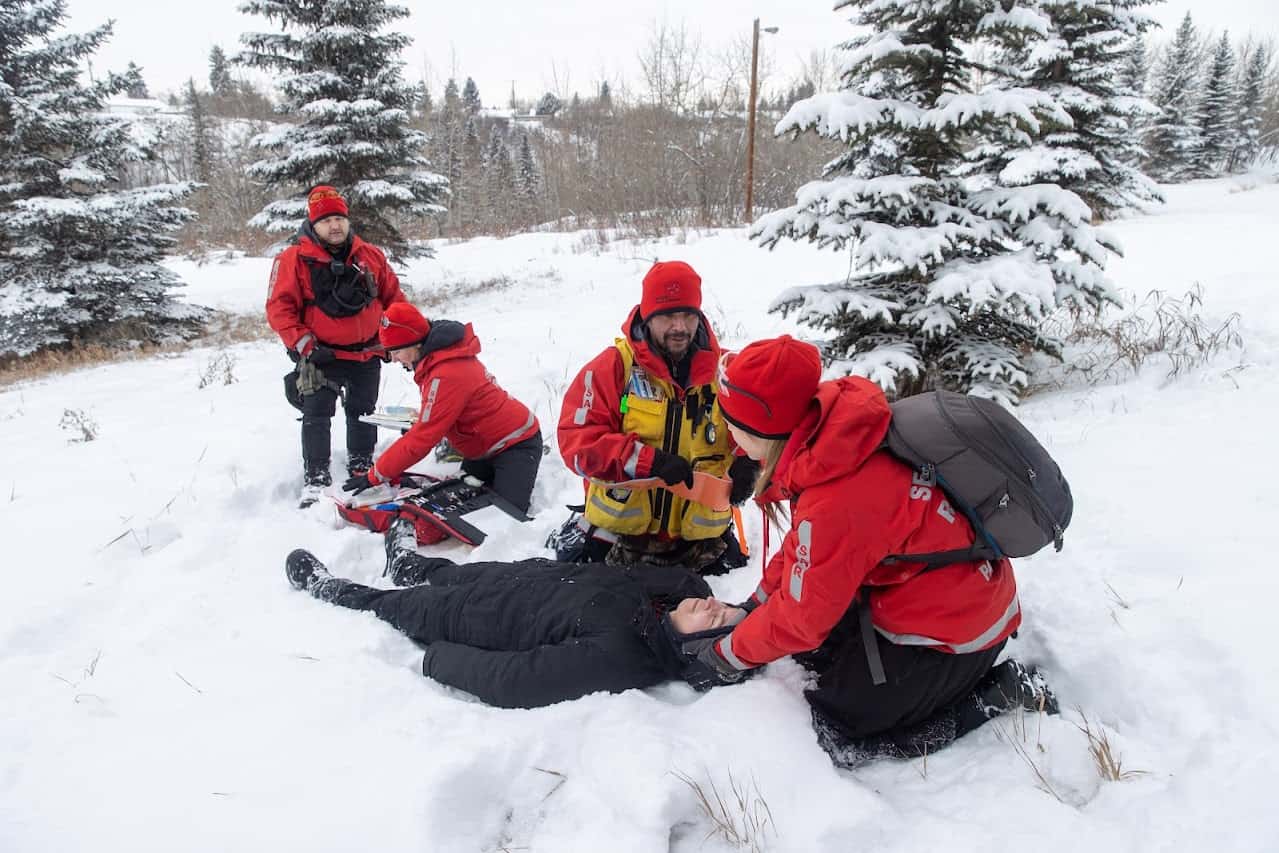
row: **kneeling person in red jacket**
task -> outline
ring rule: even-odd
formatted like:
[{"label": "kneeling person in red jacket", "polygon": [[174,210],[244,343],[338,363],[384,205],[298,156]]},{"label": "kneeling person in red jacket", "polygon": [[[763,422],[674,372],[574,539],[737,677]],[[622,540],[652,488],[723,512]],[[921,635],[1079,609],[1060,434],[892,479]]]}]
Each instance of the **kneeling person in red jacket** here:
[{"label": "kneeling person in red jacket", "polygon": [[719,378],[721,408],[737,446],[763,464],[755,495],[765,508],[789,501],[789,530],[751,599],[742,605],[751,612],[728,636],[698,642],[705,684],[731,683],[757,667],[790,654],[817,674],[816,686],[806,692],[820,741],[838,765],[850,766],[873,756],[912,757],[933,751],[1016,704],[1055,712],[1056,705],[1037,674],[1012,661],[994,665],[1021,618],[1013,569],[1008,559],[957,563],[928,570],[925,564],[891,560],[889,556],[966,549],[975,541],[973,527],[938,488],[919,486],[912,468],[882,447],[892,412],[877,385],[855,376],[822,383],[820,355],[814,346],[784,336],[751,344],[726,363]]},{"label": "kneeling person in red jacket", "polygon": [[476,357],[482,348],[470,325],[448,320],[430,321],[408,302],[389,306],[381,321],[380,340],[390,359],[412,372],[421,392],[422,403],[417,422],[381,455],[366,473],[351,477],[342,488],[351,493],[395,478],[423,458],[445,437],[464,458],[461,470],[481,480],[520,511],[526,512],[542,455],[541,429],[533,412],[502,389]]}]

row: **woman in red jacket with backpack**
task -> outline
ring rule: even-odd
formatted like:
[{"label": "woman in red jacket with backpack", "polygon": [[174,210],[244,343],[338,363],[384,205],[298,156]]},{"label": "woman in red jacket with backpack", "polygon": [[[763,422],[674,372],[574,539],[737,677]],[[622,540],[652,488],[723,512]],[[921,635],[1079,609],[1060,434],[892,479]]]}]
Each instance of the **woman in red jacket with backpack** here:
[{"label": "woman in red jacket with backpack", "polygon": [[421,392],[422,405],[416,423],[381,455],[367,472],[349,478],[342,489],[352,493],[395,478],[426,456],[443,437],[464,457],[461,470],[479,479],[523,513],[527,511],[543,448],[538,419],[525,405],[504,391],[477,358],[481,346],[470,325],[448,320],[429,321],[411,304],[404,302],[389,305],[381,320],[380,341],[389,358],[412,372]]},{"label": "woman in red jacket with backpack", "polygon": [[921,481],[912,468],[882,448],[892,413],[878,386],[857,376],[822,382],[820,355],[815,347],[784,336],[751,344],[721,366],[720,405],[736,444],[762,465],[755,496],[775,523],[780,502],[789,502],[788,530],[779,552],[769,561],[758,589],[743,606],[751,612],[727,636],[702,641],[695,650],[709,684],[735,681],[756,667],[791,654],[817,672],[816,686],[807,692],[820,740],[838,764],[850,765],[874,755],[912,756],[939,747],[1014,704],[1056,709],[1038,676],[1013,662],[992,666],[1021,619],[1013,570],[1008,559],[957,563],[927,570],[925,564],[885,559],[897,555],[965,549],[975,541],[972,527],[938,487]]}]

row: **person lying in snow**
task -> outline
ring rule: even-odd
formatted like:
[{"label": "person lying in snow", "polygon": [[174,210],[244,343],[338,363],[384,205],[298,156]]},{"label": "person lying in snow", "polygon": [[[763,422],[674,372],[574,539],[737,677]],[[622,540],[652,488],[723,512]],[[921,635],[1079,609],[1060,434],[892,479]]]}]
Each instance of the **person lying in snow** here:
[{"label": "person lying in snow", "polygon": [[912,480],[913,470],[882,447],[892,413],[879,386],[856,376],[821,383],[822,364],[816,347],[783,336],[751,344],[721,364],[720,406],[736,444],[763,465],[755,495],[765,510],[790,501],[789,532],[746,606],[750,614],[724,636],[699,641],[697,652],[711,683],[732,683],[757,667],[791,654],[817,674],[816,686],[806,691],[820,743],[838,764],[849,766],[879,754],[913,757],[936,749],[1015,705],[1055,712],[1057,705],[1037,674],[1012,661],[993,666],[1021,619],[1012,567],[1008,559],[954,563],[926,572],[923,564],[887,560],[889,555],[966,549],[975,539],[965,515],[953,511],[940,489],[923,487]]},{"label": "person lying in snow", "polygon": [[348,608],[372,612],[424,646],[423,675],[473,694],[490,705],[512,708],[539,707],[601,691],[619,692],[686,677],[688,668],[700,666],[680,651],[682,645],[718,635],[746,614],[711,597],[707,583],[694,573],[678,567],[616,567],[586,563],[560,563],[543,559],[458,565],[441,558],[426,558],[406,548],[395,552],[396,542],[413,536],[393,529],[387,535],[390,575],[400,583],[430,584],[387,590],[376,589],[334,576],[309,552],[295,549],[286,560],[288,582],[320,600]]},{"label": "person lying in snow", "polygon": [[538,419],[526,406],[502,389],[479,361],[480,344],[470,325],[448,320],[429,321],[413,305],[403,302],[389,306],[382,319],[379,339],[389,358],[411,372],[421,391],[422,403],[417,422],[381,455],[367,471],[351,477],[343,484],[343,491],[354,493],[393,479],[427,456],[444,437],[463,456],[462,471],[479,479],[521,512],[527,512],[543,446]]}]

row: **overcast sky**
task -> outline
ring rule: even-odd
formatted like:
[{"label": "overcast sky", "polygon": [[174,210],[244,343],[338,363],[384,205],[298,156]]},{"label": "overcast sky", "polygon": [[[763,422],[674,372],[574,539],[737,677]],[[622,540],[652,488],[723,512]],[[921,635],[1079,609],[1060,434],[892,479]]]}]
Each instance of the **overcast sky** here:
[{"label": "overcast sky", "polygon": [[[827,49],[852,34],[845,13],[832,13],[833,0],[557,0],[459,0],[449,3],[401,0],[412,12],[402,29],[415,40],[406,53],[407,77],[418,80],[426,69],[437,95],[448,75],[474,76],[486,105],[505,105],[513,81],[519,97],[532,98],[547,90],[591,92],[601,79],[635,82],[638,72],[637,54],[654,22],[662,19],[701,34],[704,49],[724,49],[734,37],[749,36],[753,17],[781,31],[764,37],[775,59],[778,77],[797,76],[802,59],[816,49]],[[190,76],[207,86],[207,53],[215,43],[234,53],[241,32],[272,29],[265,19],[237,12],[238,0],[68,0],[71,30],[83,30],[114,18],[115,35],[94,60],[95,68],[121,70],[130,60],[141,66],[153,94],[176,89]],[[1201,28],[1241,34],[1250,31],[1279,36],[1279,0],[1173,0],[1151,9],[1169,33],[1188,9]]]}]

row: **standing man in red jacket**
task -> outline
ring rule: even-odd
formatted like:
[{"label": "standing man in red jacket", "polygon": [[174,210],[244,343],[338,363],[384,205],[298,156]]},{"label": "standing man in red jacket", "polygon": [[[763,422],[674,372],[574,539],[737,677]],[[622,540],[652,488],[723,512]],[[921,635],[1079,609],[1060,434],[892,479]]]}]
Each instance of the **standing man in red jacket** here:
[{"label": "standing man in red jacket", "polygon": [[298,242],[277,255],[272,271],[266,307],[267,319],[299,366],[297,395],[290,398],[303,411],[301,430],[304,482],[300,505],[305,508],[316,502],[323,487],[330,485],[331,421],[341,394],[345,413],[348,475],[371,467],[377,428],[358,419],[376,408],[382,358],[377,333],[384,308],[406,300],[383,252],[352,233],[346,200],[331,186],[317,186],[308,195],[308,218],[299,228]]},{"label": "standing man in red jacket", "polygon": [[481,346],[470,325],[448,320],[429,321],[411,304],[404,302],[390,306],[381,320],[380,340],[390,359],[412,372],[421,392],[422,405],[415,425],[389,447],[366,472],[351,476],[342,487],[352,493],[395,478],[425,457],[443,437],[463,456],[462,471],[479,479],[521,512],[527,512],[536,475],[541,462],[543,445],[537,417],[524,405],[501,388],[477,358]]}]

